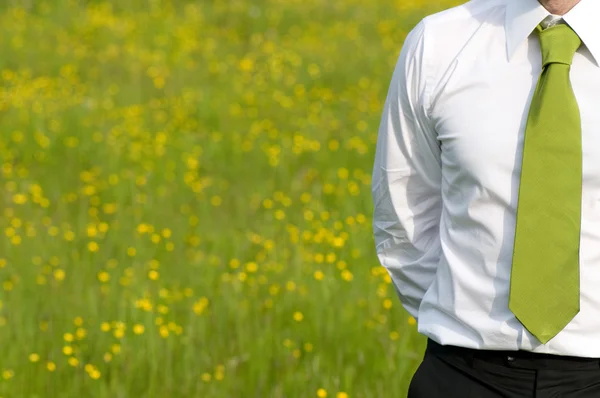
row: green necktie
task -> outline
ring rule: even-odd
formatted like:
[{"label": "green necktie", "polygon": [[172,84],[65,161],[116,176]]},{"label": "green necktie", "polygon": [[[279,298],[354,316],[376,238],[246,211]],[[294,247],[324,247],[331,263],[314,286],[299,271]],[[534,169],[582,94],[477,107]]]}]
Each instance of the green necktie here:
[{"label": "green necktie", "polygon": [[509,304],[510,309],[521,323],[538,339],[545,344],[561,331],[580,310],[579,266],[580,229],[581,219],[582,164],[581,123],[579,108],[570,81],[571,64],[575,53],[581,44],[580,38],[568,25],[563,24],[544,29],[537,27],[542,51],[543,67],[532,101],[525,133],[520,187],[519,192]]}]

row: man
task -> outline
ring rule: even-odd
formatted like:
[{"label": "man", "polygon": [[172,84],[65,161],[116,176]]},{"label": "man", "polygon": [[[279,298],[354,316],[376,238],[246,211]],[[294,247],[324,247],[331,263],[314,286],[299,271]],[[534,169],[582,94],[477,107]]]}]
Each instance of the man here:
[{"label": "man", "polygon": [[374,232],[379,260],[389,272],[405,309],[418,320],[418,331],[429,338],[426,353],[409,387],[410,398],[563,397],[600,397],[600,161],[600,0],[476,0],[425,18],[408,34],[395,69],[380,125],[373,176]]}]

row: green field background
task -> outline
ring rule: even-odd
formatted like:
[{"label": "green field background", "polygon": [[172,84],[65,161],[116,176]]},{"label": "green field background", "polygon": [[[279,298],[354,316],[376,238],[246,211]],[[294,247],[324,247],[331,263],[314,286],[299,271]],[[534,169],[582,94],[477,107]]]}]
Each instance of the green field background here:
[{"label": "green field background", "polygon": [[421,358],[424,340],[398,301],[391,281],[375,256],[371,225],[370,177],[379,119],[391,75],[406,33],[424,16],[458,2],[417,0],[181,0],[1,0],[0,9],[0,398],[173,397],[404,398],[410,378]]}]

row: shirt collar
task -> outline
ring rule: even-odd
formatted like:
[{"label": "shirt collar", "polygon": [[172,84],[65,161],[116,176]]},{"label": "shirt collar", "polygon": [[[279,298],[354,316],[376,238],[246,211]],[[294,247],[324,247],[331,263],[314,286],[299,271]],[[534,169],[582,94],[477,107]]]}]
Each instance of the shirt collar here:
[{"label": "shirt collar", "polygon": [[[511,59],[515,53],[517,49],[534,30],[536,26],[550,14],[537,0],[507,0],[506,19],[505,24],[508,58]],[[597,66],[600,66],[600,25],[597,25],[596,18],[600,17],[600,0],[582,0],[576,6],[563,16],[564,19],[573,29],[577,33],[592,55],[595,61]]]}]

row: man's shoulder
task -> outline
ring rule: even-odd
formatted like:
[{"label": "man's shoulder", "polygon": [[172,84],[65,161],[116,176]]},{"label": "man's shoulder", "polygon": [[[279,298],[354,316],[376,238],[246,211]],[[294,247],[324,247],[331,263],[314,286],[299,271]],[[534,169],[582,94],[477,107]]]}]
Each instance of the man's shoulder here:
[{"label": "man's shoulder", "polygon": [[404,44],[410,48],[420,47],[429,69],[430,77],[440,76],[483,25],[493,26],[498,24],[503,26],[506,6],[509,1],[521,1],[519,0],[472,0],[465,3],[424,17],[415,27],[410,35],[410,39]]},{"label": "man's shoulder", "polygon": [[461,4],[429,15],[422,19],[422,23],[431,28],[443,28],[447,25],[462,24],[473,22],[482,22],[486,19],[486,15],[500,8],[503,9],[509,0],[472,0]]},{"label": "man's shoulder", "polygon": [[521,1],[519,0],[471,0],[471,1],[430,14],[421,19],[411,31],[412,36],[431,38],[439,38],[445,43],[448,41],[460,41],[462,36],[469,35],[473,30],[485,23],[493,23],[500,20],[503,17],[506,6],[510,1]]}]

